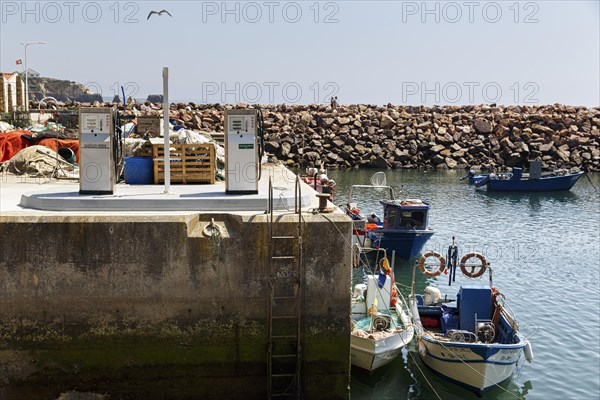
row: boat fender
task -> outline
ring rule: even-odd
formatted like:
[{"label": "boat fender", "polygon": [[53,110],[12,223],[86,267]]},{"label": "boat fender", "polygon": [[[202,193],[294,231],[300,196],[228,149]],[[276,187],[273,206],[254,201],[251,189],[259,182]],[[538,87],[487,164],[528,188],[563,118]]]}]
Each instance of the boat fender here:
[{"label": "boat fender", "polygon": [[359,268],[360,264],[360,260],[361,250],[358,244],[354,244],[352,248],[352,265],[354,269],[355,269]]},{"label": "boat fender", "polygon": [[[446,265],[446,261],[442,255],[438,252],[434,251],[428,251],[422,255],[419,260],[418,263],[419,268],[424,275],[430,277],[434,277],[440,275],[445,269]],[[426,269],[426,261],[428,257],[433,257],[438,259],[439,264],[438,269],[433,271]],[[435,264],[428,264],[434,266],[438,265],[437,263]]]},{"label": "boat fender", "polygon": [[524,348],[525,359],[529,362],[532,362],[534,358],[532,348],[531,342],[528,341],[525,347]]},{"label": "boat fender", "polygon": [[[466,254],[461,258],[460,262],[460,266],[461,270],[465,276],[472,278],[476,278],[481,276],[486,270],[488,266],[488,263],[486,259],[482,254],[475,252],[471,252]],[[467,261],[472,258],[476,258],[481,261],[481,265],[477,266],[476,264],[467,264]],[[467,269],[470,268],[470,270]]]},{"label": "boat fender", "polygon": [[424,291],[424,303],[426,306],[430,306],[437,305],[441,302],[441,293],[439,289],[439,288],[432,286],[427,286]]},{"label": "boat fender", "polygon": [[353,296],[357,298],[362,297],[364,298],[366,293],[367,285],[365,284],[358,284],[354,286]]},{"label": "boat fender", "polygon": [[421,357],[425,357],[427,353],[427,349],[426,345],[423,340],[419,336],[417,343],[418,351],[421,356]]},{"label": "boat fender", "polygon": [[389,275],[391,272],[391,268],[389,264],[389,262],[387,258],[382,258],[380,261],[379,266],[381,270],[385,272],[386,275]]},{"label": "boat fender", "polygon": [[[378,311],[377,306],[375,301],[370,308],[368,310],[368,315],[371,316],[376,315]],[[365,295],[366,297],[366,292]]]}]

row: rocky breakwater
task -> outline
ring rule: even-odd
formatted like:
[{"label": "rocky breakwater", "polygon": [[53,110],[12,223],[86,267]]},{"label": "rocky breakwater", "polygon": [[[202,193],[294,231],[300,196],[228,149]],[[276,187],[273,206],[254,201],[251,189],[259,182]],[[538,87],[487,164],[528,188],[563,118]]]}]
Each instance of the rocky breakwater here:
[{"label": "rocky breakwater", "polygon": [[[261,106],[180,103],[171,105],[170,115],[188,129],[223,132],[223,113],[226,108],[261,107],[264,115],[266,151],[291,167],[300,167],[323,162],[329,168],[427,168],[448,169],[471,168],[486,170],[528,165],[528,160],[541,159],[545,169],[577,167],[589,171],[600,171],[600,108],[575,107],[562,105],[530,106],[445,106],[441,107],[352,105],[341,106],[334,110],[328,105],[321,104],[303,105],[265,105]],[[160,104],[148,102],[119,108],[126,112],[161,115]]]},{"label": "rocky breakwater", "polygon": [[267,138],[266,150],[290,165],[324,162],[329,167],[351,168],[356,167],[391,168],[436,168],[440,169],[473,168],[489,169],[518,166],[528,166],[529,159],[541,159],[546,169],[579,167],[585,170],[600,171],[600,110],[578,107],[554,106],[532,107],[498,107],[480,106],[458,107],[382,107],[357,105],[342,107],[332,113],[326,106],[291,107],[270,109],[266,117]]}]

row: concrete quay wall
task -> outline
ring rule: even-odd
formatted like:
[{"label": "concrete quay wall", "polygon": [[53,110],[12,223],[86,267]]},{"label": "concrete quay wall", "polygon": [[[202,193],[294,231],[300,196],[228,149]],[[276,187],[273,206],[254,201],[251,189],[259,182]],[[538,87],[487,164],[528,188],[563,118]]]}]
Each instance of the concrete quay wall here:
[{"label": "concrete quay wall", "polygon": [[[0,216],[0,399],[37,398],[56,399],[61,392],[74,389],[109,394],[112,398],[177,399],[222,398],[266,399],[267,379],[268,314],[270,264],[268,225],[265,215],[190,214],[153,216],[72,216],[26,215]],[[351,222],[341,214],[319,215],[303,214],[303,240],[305,273],[302,280],[305,296],[303,310],[303,387],[305,398],[349,399],[350,259]],[[289,214],[279,217],[279,234],[295,232],[297,215]],[[206,237],[203,230],[212,218],[223,233],[219,241]]]}]

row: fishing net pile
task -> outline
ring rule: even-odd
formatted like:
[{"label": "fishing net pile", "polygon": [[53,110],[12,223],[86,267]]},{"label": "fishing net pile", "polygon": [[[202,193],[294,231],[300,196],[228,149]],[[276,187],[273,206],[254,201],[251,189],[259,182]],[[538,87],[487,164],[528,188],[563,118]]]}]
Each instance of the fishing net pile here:
[{"label": "fishing net pile", "polygon": [[0,170],[12,173],[16,175],[27,175],[33,177],[42,176],[47,177],[55,173],[57,177],[72,175],[75,170],[74,166],[64,160],[54,151],[46,146],[34,145],[21,150],[8,161],[1,165]]}]

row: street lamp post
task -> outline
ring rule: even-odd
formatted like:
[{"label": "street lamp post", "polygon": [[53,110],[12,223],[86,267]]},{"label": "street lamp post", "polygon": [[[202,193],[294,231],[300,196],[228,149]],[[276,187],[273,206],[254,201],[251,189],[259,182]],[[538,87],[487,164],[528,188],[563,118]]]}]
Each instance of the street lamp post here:
[{"label": "street lamp post", "polygon": [[47,44],[44,42],[31,42],[27,43],[19,43],[24,46],[25,58],[25,109],[28,113],[29,111],[29,95],[28,76],[27,55],[27,47],[30,45],[41,44],[39,45]]}]

